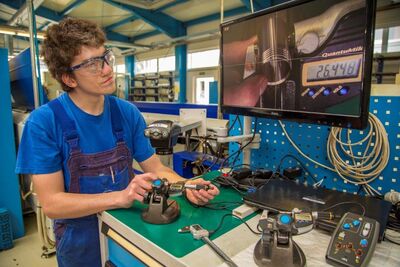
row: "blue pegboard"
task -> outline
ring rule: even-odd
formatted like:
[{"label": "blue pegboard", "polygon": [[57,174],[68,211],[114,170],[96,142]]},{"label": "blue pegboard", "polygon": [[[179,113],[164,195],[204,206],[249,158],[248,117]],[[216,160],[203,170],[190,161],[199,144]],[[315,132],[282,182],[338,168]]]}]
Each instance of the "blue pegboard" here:
[{"label": "blue pegboard", "polygon": [[[251,152],[251,164],[252,168],[264,168],[275,170],[282,157],[287,154],[291,154],[298,158],[306,167],[311,172],[300,180],[306,179],[308,183],[312,183],[312,179],[307,175],[311,175],[317,180],[324,178],[323,186],[328,188],[345,192],[354,193],[359,192],[359,187],[355,185],[345,182],[338,174],[321,167],[311,162],[305,158],[292,146],[283,132],[281,126],[277,120],[258,118],[257,123],[256,131],[260,134],[261,140],[260,148]],[[396,96],[372,96],[370,103],[370,111],[380,119],[386,130],[389,138],[390,146],[390,156],[388,164],[382,173],[370,185],[378,191],[383,194],[391,190],[400,191],[400,97]],[[301,150],[308,156],[316,161],[328,166],[332,167],[327,157],[326,147],[327,141],[329,135],[330,127],[310,124],[301,124],[293,122],[284,121],[288,134]],[[365,136],[367,131],[351,130],[351,140],[360,140]],[[287,158],[282,165],[283,168],[290,166],[300,165],[294,159]],[[237,122],[230,133],[233,135],[239,134],[242,130]],[[238,145],[230,144],[230,154],[237,150]],[[255,120],[253,117],[252,127],[254,133]],[[231,124],[235,116],[231,115]]]}]

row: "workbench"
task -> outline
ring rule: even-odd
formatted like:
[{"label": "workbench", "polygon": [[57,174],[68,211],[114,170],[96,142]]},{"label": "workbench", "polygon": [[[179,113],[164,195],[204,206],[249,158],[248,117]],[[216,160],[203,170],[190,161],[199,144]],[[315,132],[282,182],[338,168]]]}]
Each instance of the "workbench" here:
[{"label": "workbench", "polygon": [[[102,212],[99,216],[100,241],[103,266],[116,266],[120,267],[127,266],[203,266],[228,266],[212,249],[200,240],[195,240],[190,233],[178,233],[178,229],[193,224],[199,224],[204,228],[208,230],[216,229],[224,215],[230,213],[228,210],[213,210],[202,207],[195,207],[188,203],[184,197],[175,197],[181,209],[181,214],[175,222],[164,225],[155,225],[144,222],[141,218],[141,212],[146,206],[137,202],[129,209],[121,209]],[[255,266],[252,253],[255,245],[261,237],[253,233],[238,219],[228,215],[224,220],[222,227],[210,237],[238,266]],[[316,230],[293,238],[303,250],[307,259],[307,266],[326,266],[325,255],[330,238],[328,233]],[[400,246],[386,242],[382,242],[377,245],[376,251],[369,266],[400,266]],[[241,195],[232,189],[222,188],[220,194],[212,202],[219,202],[226,201],[231,209],[240,205]],[[246,218],[247,222],[253,230],[257,229],[259,214],[255,213]],[[204,179],[211,179],[215,177],[215,173],[210,173]]]}]

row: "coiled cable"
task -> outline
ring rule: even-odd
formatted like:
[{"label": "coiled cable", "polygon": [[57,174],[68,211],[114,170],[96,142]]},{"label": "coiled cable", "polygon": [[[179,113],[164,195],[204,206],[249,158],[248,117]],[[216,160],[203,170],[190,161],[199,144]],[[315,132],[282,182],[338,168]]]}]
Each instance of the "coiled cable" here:
[{"label": "coiled cable", "polygon": [[[389,160],[390,151],[389,142],[385,128],[377,117],[370,112],[368,121],[369,123],[368,134],[360,140],[355,142],[351,141],[351,130],[341,128],[333,127],[329,135],[327,143],[327,155],[329,160],[336,171],[341,178],[350,183],[357,185],[365,185],[370,183],[377,178],[386,166]],[[347,139],[342,139],[343,131],[347,131]],[[354,154],[357,150],[359,155],[361,150],[365,150],[358,156]]]}]

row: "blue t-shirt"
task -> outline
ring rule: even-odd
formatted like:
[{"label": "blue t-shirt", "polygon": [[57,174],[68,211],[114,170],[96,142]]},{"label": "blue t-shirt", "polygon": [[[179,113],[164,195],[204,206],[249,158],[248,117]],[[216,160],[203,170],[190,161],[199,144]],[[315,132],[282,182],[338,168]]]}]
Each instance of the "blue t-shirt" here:
[{"label": "blue t-shirt", "polygon": [[[67,170],[67,163],[69,156],[69,150],[68,145],[63,139],[63,132],[61,128],[60,123],[55,121],[55,115],[47,104],[35,110],[31,113],[25,124],[23,133],[18,153],[16,167],[16,173],[33,174],[45,174],[63,170],[66,190],[68,190],[70,178]],[[60,101],[68,115],[75,123],[79,137],[79,145],[82,153],[87,154],[95,153],[105,151],[116,147],[116,138],[112,130],[111,116],[109,98],[114,96],[105,96],[103,113],[99,115],[91,115],[83,111],[73,103],[68,94],[64,93],[59,98]],[[132,156],[136,161],[141,162],[149,158],[154,154],[154,150],[151,146],[149,139],[144,136],[145,122],[139,110],[134,105],[127,101],[116,98],[117,104],[121,112],[121,123],[123,127],[124,139],[130,151]]]}]

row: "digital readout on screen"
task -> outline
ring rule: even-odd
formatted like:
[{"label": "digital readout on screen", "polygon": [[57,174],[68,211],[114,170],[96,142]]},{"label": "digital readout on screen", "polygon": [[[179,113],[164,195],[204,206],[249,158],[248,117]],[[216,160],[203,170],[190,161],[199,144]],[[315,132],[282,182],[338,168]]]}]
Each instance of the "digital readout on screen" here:
[{"label": "digital readout on screen", "polygon": [[359,72],[361,63],[361,55],[357,57],[347,58],[338,58],[335,60],[330,60],[317,62],[313,62],[313,64],[307,67],[307,82],[329,80],[343,79],[350,78],[355,78],[359,76]]}]

